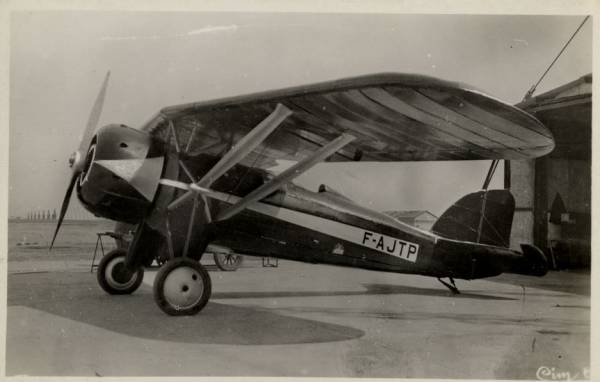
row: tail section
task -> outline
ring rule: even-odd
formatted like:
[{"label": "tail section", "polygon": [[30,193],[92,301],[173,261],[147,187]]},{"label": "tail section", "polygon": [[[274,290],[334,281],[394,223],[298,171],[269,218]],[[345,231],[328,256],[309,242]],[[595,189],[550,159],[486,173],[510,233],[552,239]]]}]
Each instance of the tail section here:
[{"label": "tail section", "polygon": [[512,269],[508,272],[513,273],[537,276],[543,276],[547,273],[549,268],[547,258],[541,250],[533,245],[521,244],[521,248],[523,253],[523,257],[516,261]]},{"label": "tail section", "polygon": [[431,231],[439,235],[451,239],[505,247],[509,247],[510,236],[515,206],[515,201],[509,190],[484,190],[472,193],[463,197],[446,210],[433,226]]}]

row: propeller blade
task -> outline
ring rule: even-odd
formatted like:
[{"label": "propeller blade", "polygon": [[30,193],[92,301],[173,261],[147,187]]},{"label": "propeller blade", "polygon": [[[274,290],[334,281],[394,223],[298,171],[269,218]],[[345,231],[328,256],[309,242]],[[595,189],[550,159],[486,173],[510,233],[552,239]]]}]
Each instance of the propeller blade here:
[{"label": "propeller blade", "polygon": [[72,155],[69,161],[72,168],[72,176],[70,181],[62,204],[60,213],[56,228],[51,242],[50,249],[51,250],[63,221],[67,211],[74,187],[82,171],[83,165],[86,159],[85,154],[98,124],[103,107],[110,75],[110,71],[108,71],[96,99],[89,116],[86,127],[81,137],[78,150]]},{"label": "propeller blade", "polygon": [[82,155],[87,152],[87,148],[94,133],[98,124],[103,107],[105,97],[109,79],[110,75],[110,71],[108,71],[105,78],[99,93],[95,102],[89,116],[88,121],[80,142],[78,151]]},{"label": "propeller blade", "polygon": [[78,173],[74,173],[71,179],[63,201],[59,217],[50,247],[50,251],[52,248],[64,218],[66,214],[73,190],[79,175]]}]

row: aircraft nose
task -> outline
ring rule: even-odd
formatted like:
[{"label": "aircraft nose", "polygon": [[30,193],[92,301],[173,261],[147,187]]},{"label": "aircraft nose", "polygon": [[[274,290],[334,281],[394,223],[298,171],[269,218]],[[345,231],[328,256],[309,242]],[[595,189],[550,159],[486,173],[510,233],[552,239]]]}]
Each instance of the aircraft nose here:
[{"label": "aircraft nose", "polygon": [[[116,220],[125,215],[143,215],[146,208],[150,206],[157,191],[164,162],[164,157],[160,148],[147,133],[122,125],[110,125],[99,129],[91,144],[86,157],[83,171],[79,180],[77,189],[79,198],[87,209],[98,215]],[[129,218],[123,221],[133,220]]]}]

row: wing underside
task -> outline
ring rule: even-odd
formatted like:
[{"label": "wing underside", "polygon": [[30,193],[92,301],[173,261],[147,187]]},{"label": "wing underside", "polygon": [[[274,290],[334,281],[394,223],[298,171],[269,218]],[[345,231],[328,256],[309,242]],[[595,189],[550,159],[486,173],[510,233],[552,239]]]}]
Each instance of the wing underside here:
[{"label": "wing underside", "polygon": [[346,132],[357,138],[331,157],[329,161],[422,161],[500,159],[529,159],[549,153],[554,148],[554,140],[549,130],[533,117],[517,108],[499,101],[465,85],[415,75],[393,74],[380,74],[341,80],[318,84],[214,101],[194,103],[165,108],[142,128],[161,139],[169,140],[181,150],[191,155],[202,153],[220,156],[272,112],[278,104],[283,104],[293,112],[273,133],[244,160],[244,164],[256,167],[266,167],[276,164],[276,160],[299,160]]}]

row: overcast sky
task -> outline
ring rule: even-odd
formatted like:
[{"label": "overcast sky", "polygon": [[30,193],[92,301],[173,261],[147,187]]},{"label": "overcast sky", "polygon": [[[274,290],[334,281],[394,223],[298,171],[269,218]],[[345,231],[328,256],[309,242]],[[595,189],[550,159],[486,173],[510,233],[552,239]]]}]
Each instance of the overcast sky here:
[{"label": "overcast sky", "polygon": [[[162,107],[180,103],[217,98],[376,72],[399,72],[418,73],[470,84],[510,103],[517,103],[540,76],[584,17],[539,16],[361,15],[295,14],[68,12],[14,12],[11,20],[10,115],[10,183],[9,214],[25,216],[31,209],[59,209],[70,173],[66,160],[75,149],[104,75],[110,69],[112,74],[100,125],[116,122],[138,127]],[[451,163],[429,163],[322,165],[300,179],[300,183],[313,187],[324,181],[361,203],[379,210],[427,209],[438,215],[463,194],[481,187],[489,163],[483,162]],[[538,88],[539,93],[578,78],[592,71],[591,19],[583,28]],[[78,202],[72,202],[72,210],[81,210]],[[501,176],[497,176],[494,185],[501,186]]]}]

